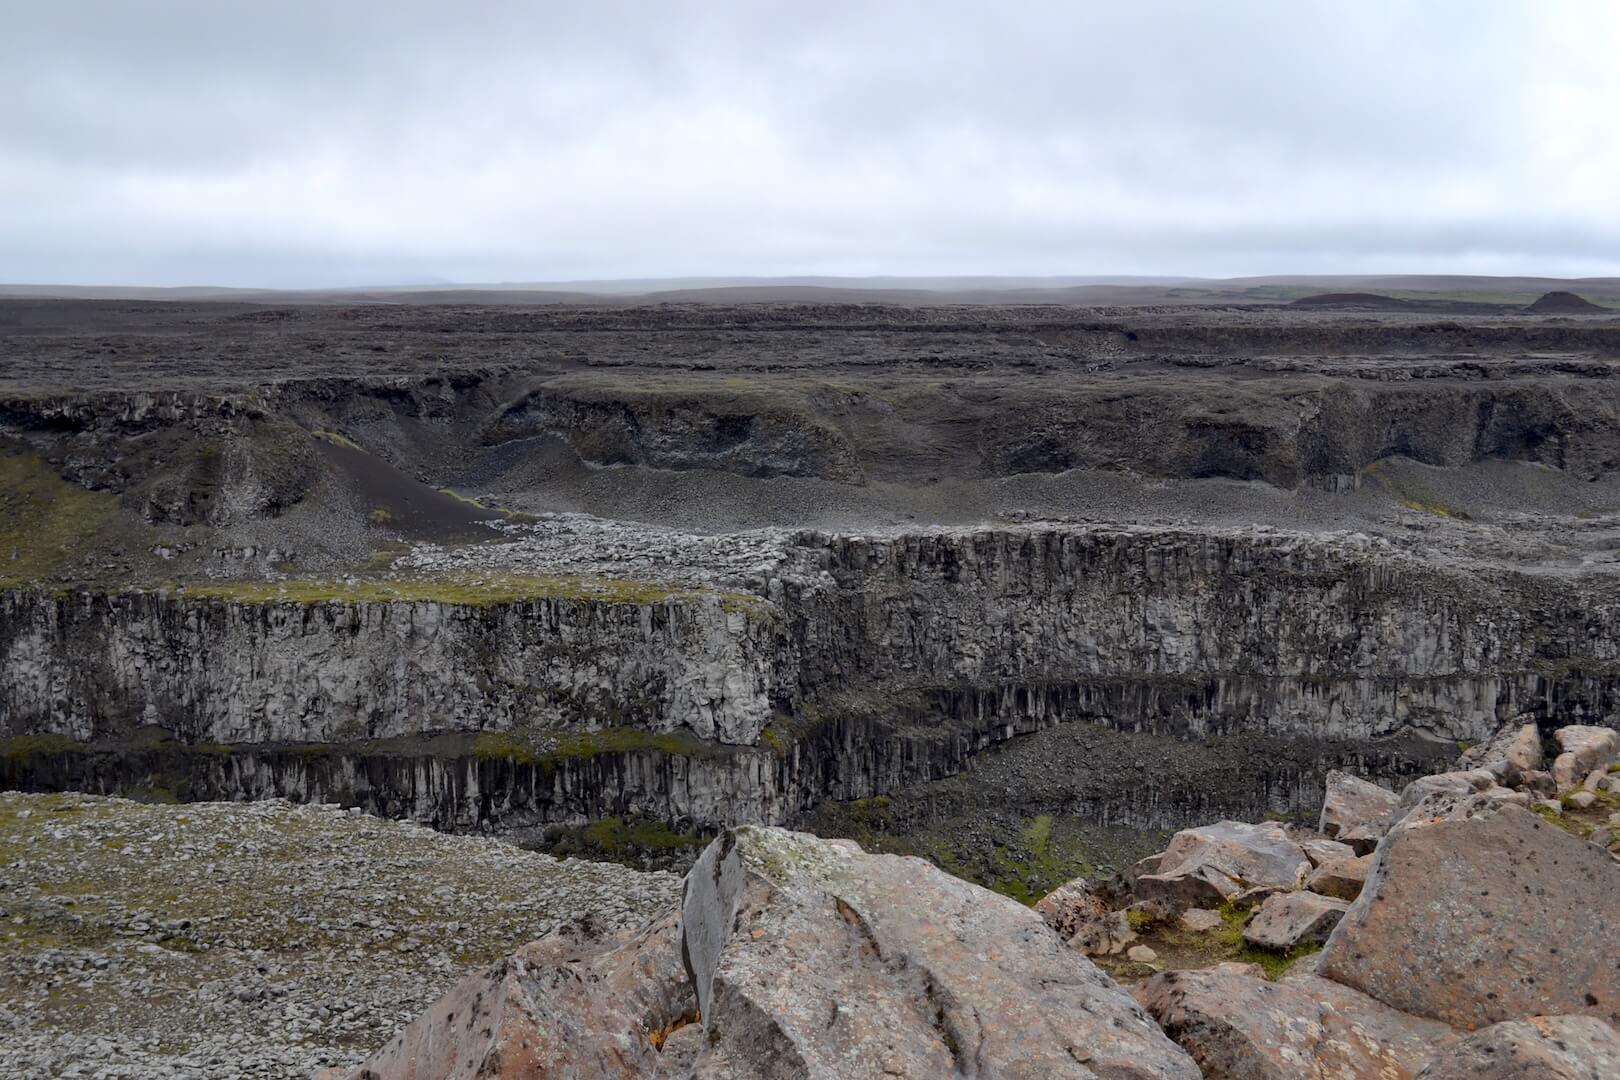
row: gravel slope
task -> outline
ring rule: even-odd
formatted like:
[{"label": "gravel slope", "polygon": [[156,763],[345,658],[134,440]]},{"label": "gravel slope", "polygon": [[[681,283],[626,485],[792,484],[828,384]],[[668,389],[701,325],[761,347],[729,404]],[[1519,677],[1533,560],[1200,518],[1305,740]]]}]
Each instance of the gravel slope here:
[{"label": "gravel slope", "polygon": [[324,807],[281,803],[152,805],[80,795],[39,796],[0,792],[0,1077],[169,1077],[182,1078],[307,1077],[319,1066],[355,1062],[430,1004],[463,973],[539,935],[556,922],[589,913],[613,925],[634,925],[678,898],[679,877],[529,853],[492,839],[451,835]]}]

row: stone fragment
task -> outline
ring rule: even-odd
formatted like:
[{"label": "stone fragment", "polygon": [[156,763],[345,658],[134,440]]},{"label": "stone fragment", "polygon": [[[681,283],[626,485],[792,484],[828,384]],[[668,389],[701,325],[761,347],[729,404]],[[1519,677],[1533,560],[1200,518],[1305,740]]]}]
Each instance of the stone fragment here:
[{"label": "stone fragment", "polygon": [[1176,833],[1162,856],[1156,872],[1139,876],[1133,889],[1139,900],[1162,900],[1179,910],[1191,906],[1213,907],[1254,885],[1296,889],[1311,865],[1300,845],[1288,837],[1282,825],[1270,822],[1257,825],[1228,820]]},{"label": "stone fragment", "polygon": [[1281,893],[1268,898],[1249,920],[1243,931],[1243,939],[1251,945],[1276,951],[1285,952],[1299,945],[1324,941],[1348,908],[1346,901],[1310,892]]},{"label": "stone fragment", "polygon": [[1114,911],[1080,922],[1075,931],[1067,940],[1067,945],[1087,956],[1116,955],[1122,952],[1137,939],[1137,933],[1130,927],[1124,911]]},{"label": "stone fragment", "polygon": [[1556,784],[1550,771],[1532,770],[1524,773],[1518,786],[1522,789],[1528,790],[1534,793],[1548,796],[1556,794]]},{"label": "stone fragment", "polygon": [[1202,933],[1217,929],[1224,925],[1224,920],[1219,912],[1214,910],[1198,908],[1191,908],[1181,913],[1178,919],[1178,924],[1181,929],[1195,933]]},{"label": "stone fragment", "polygon": [[1412,1077],[1457,1036],[1448,1026],[1399,1013],[1351,989],[1312,975],[1277,983],[1229,970],[1236,965],[1222,965],[1220,969],[1173,971],[1154,976],[1137,989],[1136,996],[1167,1034],[1192,1055],[1208,1080],[1395,1080]]},{"label": "stone fragment", "polygon": [[1457,800],[1440,797],[1415,809],[1377,848],[1365,886],[1327,942],[1319,962],[1320,974],[1355,988],[1395,1008],[1470,1030],[1503,1020],[1580,1013],[1620,1023],[1620,978],[1615,961],[1612,928],[1620,924],[1620,872],[1611,856],[1525,810],[1476,797]]},{"label": "stone fragment", "polygon": [[1325,798],[1318,825],[1318,832],[1349,845],[1359,854],[1370,851],[1387,828],[1387,820],[1398,802],[1396,795],[1377,785],[1348,773],[1335,770],[1327,773]]},{"label": "stone fragment", "polygon": [[920,858],[864,854],[857,845],[774,829],[746,827],[724,832],[703,853],[688,876],[682,908],[683,943],[709,1042],[692,1071],[702,1077],[871,1077],[879,1067],[907,1077],[980,1076],[1198,1080],[1198,1070],[1117,985],[1075,950],[1066,948],[1031,909],[948,875]]},{"label": "stone fragment", "polygon": [[1605,1080],[1620,1076],[1620,1036],[1607,1024],[1589,1016],[1555,1016],[1492,1024],[1445,1048],[1419,1075],[1418,1080]]},{"label": "stone fragment", "polygon": [[1290,890],[1274,886],[1256,886],[1242,891],[1229,899],[1228,903],[1231,908],[1241,912],[1251,910],[1261,904],[1271,896]]},{"label": "stone fragment", "polygon": [[1313,867],[1318,867],[1329,861],[1353,858],[1357,855],[1349,845],[1337,841],[1319,837],[1301,840],[1300,845]]},{"label": "stone fragment", "polygon": [[1144,945],[1137,945],[1130,948],[1127,952],[1128,959],[1140,963],[1154,963],[1158,958],[1158,954],[1151,947]]},{"label": "stone fragment", "polygon": [[1080,928],[1108,914],[1108,905],[1097,893],[1096,889],[1084,879],[1075,879],[1046,895],[1035,906],[1036,911],[1050,927],[1066,940],[1074,936]]},{"label": "stone fragment", "polygon": [[1401,790],[1390,824],[1399,820],[1417,804],[1432,796],[1443,795],[1465,797],[1479,790],[1463,773],[1445,772],[1417,778],[1409,783]]},{"label": "stone fragment", "polygon": [[1620,732],[1606,727],[1572,725],[1560,729],[1553,735],[1562,752],[1554,760],[1551,771],[1558,791],[1563,792],[1575,787],[1594,769],[1605,767],[1620,757]]},{"label": "stone fragment", "polygon": [[1565,796],[1564,801],[1573,808],[1583,810],[1589,808],[1597,802],[1597,797],[1593,792],[1585,790],[1577,790]]},{"label": "stone fragment", "polygon": [[1311,892],[1352,902],[1359,894],[1365,882],[1372,858],[1371,854],[1363,856],[1336,860],[1319,866],[1307,880],[1306,886]]},{"label": "stone fragment", "polygon": [[640,930],[603,934],[591,921],[567,925],[461,982],[351,1074],[353,1080],[512,1080],[540,1075],[636,1078],[650,1075],[659,1056],[652,1037],[694,1014],[695,999],[681,961],[676,913],[672,912]]},{"label": "stone fragment", "polygon": [[1605,790],[1609,775],[1607,768],[1598,768],[1591,771],[1580,786],[1585,790],[1595,792]]},{"label": "stone fragment", "polygon": [[1514,721],[1502,726],[1488,741],[1471,748],[1463,753],[1458,762],[1458,769],[1486,768],[1495,774],[1500,783],[1511,787],[1521,783],[1527,773],[1540,769],[1543,762],[1542,744],[1537,724]]}]

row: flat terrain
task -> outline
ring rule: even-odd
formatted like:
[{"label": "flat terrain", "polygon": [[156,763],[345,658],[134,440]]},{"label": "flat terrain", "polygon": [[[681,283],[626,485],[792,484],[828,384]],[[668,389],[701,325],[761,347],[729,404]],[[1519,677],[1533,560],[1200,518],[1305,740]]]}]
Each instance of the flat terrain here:
[{"label": "flat terrain", "polygon": [[560,922],[587,914],[615,926],[633,926],[679,897],[679,878],[529,853],[491,839],[451,836],[324,806],[291,806],[286,803],[155,805],[77,795],[37,796],[0,792],[0,1076],[18,1078],[115,1076],[232,1080],[239,1077],[307,1078],[318,1066],[358,1062],[473,967],[504,955]]}]

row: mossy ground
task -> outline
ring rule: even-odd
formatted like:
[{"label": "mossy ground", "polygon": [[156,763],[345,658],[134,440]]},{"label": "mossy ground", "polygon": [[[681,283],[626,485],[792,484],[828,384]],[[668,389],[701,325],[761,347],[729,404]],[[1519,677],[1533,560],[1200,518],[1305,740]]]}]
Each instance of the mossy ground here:
[{"label": "mossy ground", "polygon": [[116,496],[87,490],[60,478],[41,458],[31,455],[0,454],[0,589],[39,582],[67,569],[76,559],[95,548],[98,540],[116,525],[118,506]]},{"label": "mossy ground", "polygon": [[1116,978],[1128,982],[1148,976],[1158,971],[1206,968],[1222,962],[1254,963],[1260,966],[1268,979],[1275,980],[1297,960],[1320,951],[1321,944],[1302,945],[1284,953],[1253,947],[1243,940],[1242,931],[1253,911],[1238,911],[1229,904],[1219,909],[1223,925],[1209,931],[1195,932],[1182,928],[1176,920],[1156,920],[1144,913],[1134,912],[1128,918],[1139,939],[1133,943],[1149,946],[1159,955],[1152,964],[1130,960],[1125,954],[1092,958],[1097,964]]},{"label": "mossy ground", "polygon": [[[496,574],[309,580],[201,581],[188,583],[179,589],[180,595],[249,603],[394,602],[435,602],[484,607],[542,599],[556,599],[639,605],[692,600],[708,595],[703,589],[668,583],[603,577]],[[759,597],[723,594],[720,600],[747,607],[751,602],[766,603]]]},{"label": "mossy ground", "polygon": [[554,768],[564,761],[576,761],[614,754],[646,752],[690,758],[723,756],[732,751],[724,745],[705,741],[686,733],[672,732],[653,732],[631,727],[611,727],[593,731],[543,732],[481,732],[472,740],[471,753],[480,760],[502,760],[524,765]]}]

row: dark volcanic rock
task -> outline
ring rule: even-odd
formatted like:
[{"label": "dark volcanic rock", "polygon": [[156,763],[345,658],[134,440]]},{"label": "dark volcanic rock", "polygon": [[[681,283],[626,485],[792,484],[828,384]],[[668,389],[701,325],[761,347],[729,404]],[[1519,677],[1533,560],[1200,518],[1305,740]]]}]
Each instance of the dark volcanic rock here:
[{"label": "dark volcanic rock", "polygon": [[1589,301],[1577,294],[1567,291],[1551,291],[1540,297],[1524,309],[1529,312],[1541,314],[1604,314],[1610,310]]},{"label": "dark volcanic rock", "polygon": [[1620,1023],[1620,972],[1615,963],[1614,928],[1620,924],[1620,864],[1603,850],[1549,824],[1528,811],[1478,795],[1456,800],[1440,795],[1414,809],[1379,845],[1365,886],[1328,941],[1317,965],[1321,975],[1358,989],[1395,1008],[1471,1030],[1504,1020],[1546,1015],[1585,1014]]}]

